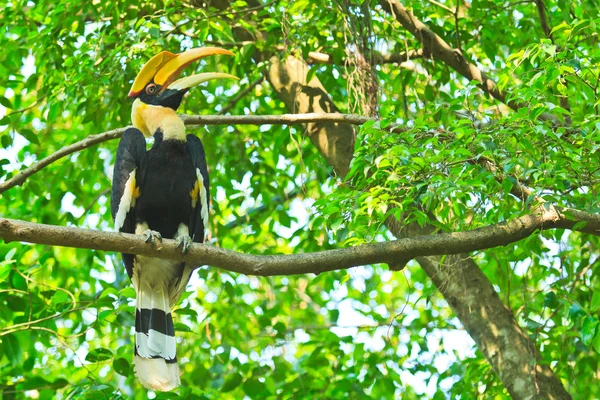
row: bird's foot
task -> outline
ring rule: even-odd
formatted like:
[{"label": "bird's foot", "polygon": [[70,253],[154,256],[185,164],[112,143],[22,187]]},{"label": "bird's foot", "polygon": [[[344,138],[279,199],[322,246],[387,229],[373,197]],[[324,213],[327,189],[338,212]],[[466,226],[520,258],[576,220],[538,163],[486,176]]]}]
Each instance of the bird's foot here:
[{"label": "bird's foot", "polygon": [[152,229],[148,229],[143,232],[143,234],[146,238],[144,242],[149,243],[152,245],[156,245],[156,241],[161,242],[162,242],[162,236],[158,231],[150,230]]},{"label": "bird's foot", "polygon": [[185,255],[189,250],[189,249],[193,243],[192,238],[189,236],[186,235],[179,237],[177,241],[177,247],[182,247],[182,254]]}]

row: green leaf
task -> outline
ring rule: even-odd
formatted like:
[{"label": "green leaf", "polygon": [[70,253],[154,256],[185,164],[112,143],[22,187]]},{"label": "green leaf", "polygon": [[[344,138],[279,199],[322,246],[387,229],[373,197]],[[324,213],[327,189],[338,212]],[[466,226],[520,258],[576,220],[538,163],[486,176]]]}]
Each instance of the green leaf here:
[{"label": "green leaf", "polygon": [[134,299],[136,298],[136,293],[134,288],[130,287],[126,287],[126,288],[121,289],[119,293],[122,296],[127,298]]},{"label": "green leaf", "polygon": [[367,131],[373,127],[376,121],[374,120],[367,120],[361,127],[361,132],[363,131]]},{"label": "green leaf", "polygon": [[592,345],[596,352],[600,354],[600,329],[598,329],[596,335],[592,341]]},{"label": "green leaf", "polygon": [[67,302],[71,300],[70,296],[65,292],[63,291],[57,290],[52,297],[52,303],[55,305],[62,303]]},{"label": "green leaf", "polygon": [[51,123],[55,123],[58,116],[59,116],[62,106],[63,105],[59,102],[55,102],[50,105],[47,118],[47,121]]},{"label": "green leaf", "polygon": [[221,392],[226,393],[231,391],[238,387],[242,381],[243,378],[241,374],[237,373],[228,376],[221,390]]},{"label": "green leaf", "polygon": [[262,393],[264,389],[264,385],[256,378],[252,377],[252,378],[246,380],[243,385],[243,389],[246,394],[251,397],[254,397]]},{"label": "green leaf", "polygon": [[34,144],[40,144],[39,139],[37,134],[30,129],[26,128],[24,128],[20,130],[19,129],[18,133],[30,142]]},{"label": "green leaf", "polygon": [[595,312],[599,310],[600,308],[600,291],[594,291],[590,304],[589,310],[591,311],[589,312]]},{"label": "green leaf", "polygon": [[32,371],[35,365],[36,358],[34,357],[36,356],[30,356],[23,364],[23,369],[26,371]]},{"label": "green leaf", "polygon": [[87,361],[91,363],[96,363],[108,360],[113,358],[113,354],[111,350],[104,348],[96,348],[88,353],[85,359]]},{"label": "green leaf", "polygon": [[11,364],[15,366],[21,364],[22,354],[21,347],[18,339],[15,334],[10,333],[1,337],[2,342],[4,350],[6,356]]},{"label": "green leaf", "polygon": [[12,139],[10,135],[6,134],[0,137],[0,144],[1,144],[3,148],[8,148],[12,143]]},{"label": "green leaf", "polygon": [[579,304],[580,303],[574,302],[571,306],[569,310],[569,318],[573,320],[575,320],[583,316],[585,316],[585,312]]},{"label": "green leaf", "polygon": [[13,268],[11,264],[15,261],[7,262],[6,261],[0,263],[0,283],[4,282],[8,277]]},{"label": "green leaf", "polygon": [[547,308],[553,309],[557,308],[560,304],[560,303],[557,296],[555,292],[551,291],[545,295],[544,302],[544,306],[549,307]]},{"label": "green leaf", "polygon": [[132,374],[132,369],[130,364],[125,358],[119,357],[121,358],[116,358],[113,362],[113,367],[115,371],[119,374],[123,376],[128,377]]},{"label": "green leaf", "polygon": [[174,328],[176,332],[192,332],[192,329],[187,325],[183,323],[178,322],[174,324]]},{"label": "green leaf", "polygon": [[11,103],[6,97],[2,96],[0,96],[0,105],[1,105],[8,109],[12,109],[13,107]]},{"label": "green leaf", "polygon": [[526,326],[531,330],[535,330],[542,326],[540,323],[528,318],[526,321]]},{"label": "green leaf", "polygon": [[350,274],[346,273],[342,278],[339,283],[341,284],[339,285],[342,285],[348,281],[351,277]]},{"label": "green leaf", "polygon": [[313,67],[311,68],[310,68],[307,74],[306,81],[309,82],[312,80],[316,73],[317,72],[317,68]]},{"label": "green leaf", "polygon": [[15,247],[11,249],[6,253],[4,260],[5,258],[5,261],[9,261],[12,260],[17,250],[17,248]]},{"label": "green leaf", "polygon": [[591,344],[593,339],[596,335],[597,330],[599,322],[597,318],[589,316],[584,319],[581,329],[581,335],[582,341],[587,347]]}]

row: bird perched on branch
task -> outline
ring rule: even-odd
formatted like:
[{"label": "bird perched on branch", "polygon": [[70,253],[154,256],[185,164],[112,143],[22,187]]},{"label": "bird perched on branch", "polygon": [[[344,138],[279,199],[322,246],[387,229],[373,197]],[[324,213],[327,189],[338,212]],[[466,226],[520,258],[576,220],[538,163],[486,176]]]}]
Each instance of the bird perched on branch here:
[{"label": "bird perched on branch", "polygon": [[[237,78],[225,73],[201,73],[177,79],[187,65],[206,56],[222,54],[233,55],[230,51],[213,47],[194,49],[178,54],[163,51],[149,60],[137,76],[128,96],[134,98],[132,113],[133,128],[127,129],[119,143],[114,170],[111,209],[116,229],[121,232],[145,235],[147,243],[153,244],[165,237],[177,240],[185,254],[193,242],[204,242],[208,221],[210,199],[209,180],[203,145],[195,135],[186,135],[184,124],[176,112],[186,92],[195,85],[217,78]],[[127,254],[123,254],[124,264],[136,291],[135,346],[134,371],[142,385],[148,389],[168,391],[180,384],[180,374],[176,359],[174,328],[171,310],[184,290],[194,266],[181,262]],[[145,138],[154,136],[153,146],[147,152]]]}]

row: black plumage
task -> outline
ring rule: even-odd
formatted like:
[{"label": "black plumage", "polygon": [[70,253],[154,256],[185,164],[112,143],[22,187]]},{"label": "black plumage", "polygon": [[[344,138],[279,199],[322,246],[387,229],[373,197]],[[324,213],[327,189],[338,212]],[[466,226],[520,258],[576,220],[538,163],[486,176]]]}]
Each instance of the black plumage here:
[{"label": "black plumage", "polygon": [[[146,151],[146,143],[143,135],[137,128],[129,128],[124,134],[118,147],[113,178],[113,187],[111,199],[111,212],[114,220],[119,210],[119,204],[125,193],[127,181],[132,171],[136,170],[135,178],[139,194],[129,212],[127,212],[123,226],[118,228],[120,232],[135,233],[137,224],[146,223],[151,230],[158,231],[163,237],[173,238],[180,224],[183,223],[188,226],[192,241],[200,243],[204,241],[206,228],[201,216],[202,201],[197,201],[193,208],[191,194],[197,181],[197,169],[202,175],[206,193],[207,207],[210,207],[210,188],[204,148],[199,138],[193,135],[187,135],[185,142],[177,140],[163,140],[163,132],[157,131],[154,136],[154,143],[149,151]],[[132,276],[133,256],[128,254],[122,254],[128,274]]]},{"label": "black plumage", "polygon": [[[120,232],[147,234],[149,239],[156,240],[155,231],[162,237],[180,240],[184,252],[191,241],[200,243],[204,241],[210,201],[209,180],[204,151],[201,141],[193,135],[184,136],[185,142],[179,138],[164,140],[160,129],[155,132],[153,146],[147,152],[144,136],[138,129],[130,128],[124,134],[118,147],[113,179],[111,206],[115,225]],[[185,263],[123,254],[124,264],[136,290],[136,316],[135,371],[144,386],[157,390],[169,390],[179,385],[179,371],[175,349],[175,333],[171,310],[185,289],[193,268]]]}]

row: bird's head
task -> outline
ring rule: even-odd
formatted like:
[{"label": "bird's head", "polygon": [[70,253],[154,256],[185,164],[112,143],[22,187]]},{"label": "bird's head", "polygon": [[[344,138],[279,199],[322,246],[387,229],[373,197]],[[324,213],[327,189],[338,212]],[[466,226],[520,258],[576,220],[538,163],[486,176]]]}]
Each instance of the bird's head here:
[{"label": "bird's head", "polygon": [[179,54],[164,51],[151,58],[143,67],[135,79],[128,96],[135,99],[132,109],[132,123],[137,128],[148,138],[154,134],[152,127],[156,125],[155,121],[159,119],[164,115],[172,115],[178,108],[185,94],[191,88],[201,83],[211,80],[221,78],[238,79],[237,77],[224,73],[200,73],[177,79],[184,68],[193,62],[207,56],[223,54],[228,55],[234,55],[231,51],[214,47],[205,47],[192,49]]}]

